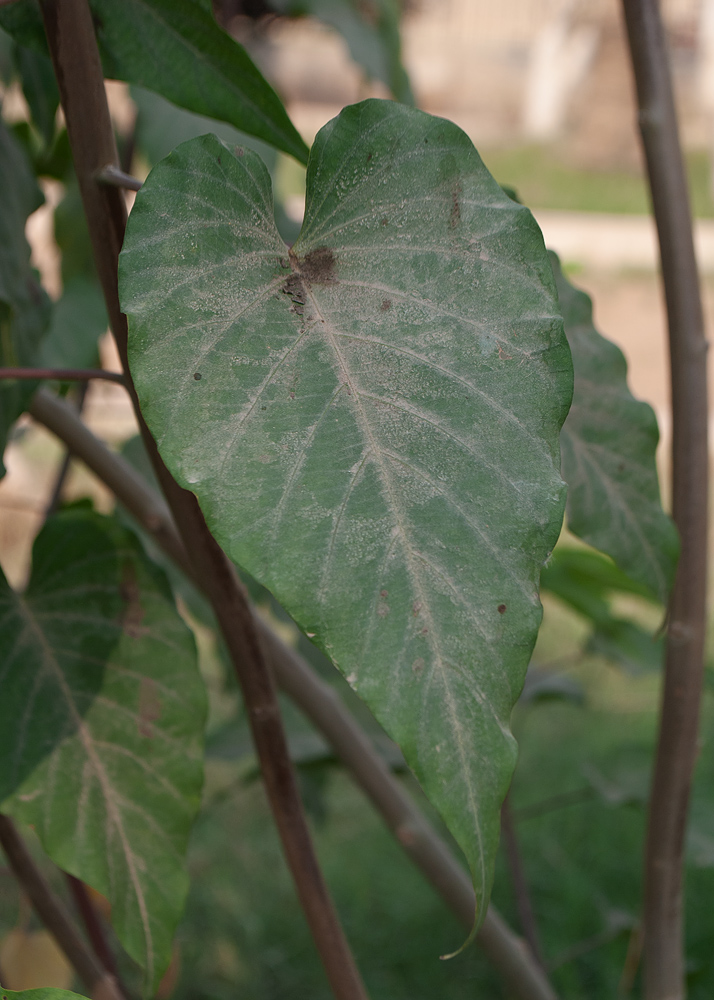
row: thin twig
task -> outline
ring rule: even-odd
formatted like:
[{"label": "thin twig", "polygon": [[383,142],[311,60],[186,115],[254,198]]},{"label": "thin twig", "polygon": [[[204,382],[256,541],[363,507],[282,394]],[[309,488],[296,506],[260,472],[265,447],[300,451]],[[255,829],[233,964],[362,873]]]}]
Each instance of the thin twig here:
[{"label": "thin twig", "polygon": [[143,182],[113,164],[109,164],[98,170],[95,176],[98,183],[133,191],[139,191],[143,185]]},{"label": "thin twig", "polygon": [[32,381],[47,380],[63,382],[76,381],[85,382],[91,380],[102,380],[111,381],[122,385],[126,384],[123,374],[102,369],[69,369],[34,367],[0,367],[0,380],[21,380]]},{"label": "thin twig", "polygon": [[521,929],[537,963],[545,969],[536,921],[527,880],[520,851],[512,813],[510,806],[510,791],[504,800],[501,810],[501,826],[504,843]]},{"label": "thin twig", "polygon": [[[475,908],[474,892],[468,875],[392,773],[333,688],[321,680],[300,655],[282,642],[266,623],[256,617],[256,624],[279,685],[321,732],[392,831],[400,845],[462,923],[470,930]],[[141,475],[119,455],[110,451],[81,421],[68,405],[44,389],[38,390],[31,404],[29,414],[57,436],[111,491],[168,556],[195,582],[195,576],[164,499],[149,487]],[[493,906],[489,907],[477,941],[517,1000],[557,1000],[554,991],[530,954],[527,945],[510,930]]]},{"label": "thin twig", "polygon": [[36,865],[26,845],[9,817],[0,814],[0,843],[15,877],[29,898],[37,914],[55,939],[79,977],[95,1000],[125,1000],[113,976],[105,970],[93,953],[87,948],[63,902],[56,895]]},{"label": "thin twig", "polygon": [[118,295],[118,257],[125,230],[126,208],[122,190],[96,182],[97,173],[118,161],[90,8],[86,0],[42,0],[41,6],[98,273],[104,294],[111,328],[114,335],[142,436],[195,574],[212,605],[243,692],[266,791],[297,892],[333,992],[341,1000],[366,1000],[366,993],[317,862],[301,802],[279,710],[275,688],[245,592],[229,562],[210,533],[194,495],[178,486],[160,457],[156,445],[142,417],[128,366],[126,317],[121,313]]},{"label": "thin twig", "polygon": [[697,753],[699,713],[702,684],[706,613],[708,474],[706,342],[685,169],[680,146],[664,30],[657,0],[622,0],[638,99],[640,127],[658,236],[668,318],[672,409],[672,482],[673,516],[681,538],[680,560],[669,607],[669,622],[658,743],[650,798],[645,862],[643,924],[644,997],[648,1000],[678,1000],[685,996],[683,942],[683,850],[692,776]]},{"label": "thin twig", "polygon": [[[69,450],[65,450],[64,456],[59,468],[45,511],[45,520],[57,511],[60,505],[64,488],[71,465],[72,456]],[[86,399],[88,387],[88,382],[80,384],[78,394],[76,407],[78,415],[82,413]]]},{"label": "thin twig", "polygon": [[83,881],[66,872],[66,879],[76,907],[84,925],[89,940],[96,956],[106,971],[112,975],[124,995],[129,995],[119,976],[114,955],[107,941],[101,919],[85,885]]}]

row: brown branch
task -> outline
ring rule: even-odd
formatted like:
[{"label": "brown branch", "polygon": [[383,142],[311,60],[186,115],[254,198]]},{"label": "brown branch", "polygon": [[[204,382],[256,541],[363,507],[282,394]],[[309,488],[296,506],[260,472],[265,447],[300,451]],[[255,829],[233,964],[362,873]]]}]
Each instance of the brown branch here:
[{"label": "brown branch", "polygon": [[121,982],[117,969],[115,959],[107,941],[100,917],[84,882],[67,872],[66,878],[69,889],[95,954],[105,970],[112,976],[124,995],[128,995],[125,987]]},{"label": "brown branch", "polygon": [[[284,644],[264,622],[256,618],[256,623],[279,685],[321,732],[392,831],[402,848],[464,925],[470,930],[476,906],[471,880],[403,788],[344,705],[337,693],[318,677],[298,653]],[[172,560],[197,583],[165,501],[149,487],[143,477],[119,455],[112,452],[88,430],[69,406],[42,388],[35,395],[28,412],[54,434],[110,488],[120,502]],[[557,1000],[545,975],[534,961],[526,944],[510,930],[493,906],[489,907],[477,941],[517,1000]]]},{"label": "brown branch", "polygon": [[92,18],[87,0],[42,0],[41,5],[98,273],[104,293],[111,328],[115,338],[144,442],[195,574],[212,605],[242,688],[266,790],[296,889],[334,994],[341,1000],[365,1000],[366,994],[318,865],[300,799],[272,679],[244,590],[225,556],[209,531],[194,495],[178,486],[159,456],[156,445],[142,417],[128,367],[126,319],[120,311],[117,281],[118,258],[127,216],[122,190],[96,181],[96,176],[110,164],[119,167]]},{"label": "brown branch", "polygon": [[35,367],[0,367],[0,380],[26,380],[30,381],[47,380],[64,382],[73,381],[85,382],[94,379],[111,381],[122,385],[126,384],[123,374],[101,369],[66,369]]},{"label": "brown branch", "polygon": [[100,963],[93,953],[87,948],[62,900],[56,895],[36,865],[26,845],[9,817],[0,814],[0,843],[15,877],[29,898],[37,914],[55,939],[79,977],[95,1000],[125,1000],[114,978]]},{"label": "brown branch", "polygon": [[501,828],[521,929],[537,963],[545,969],[539,937],[538,929],[519,846],[510,804],[510,791],[501,807]]},{"label": "brown branch", "polygon": [[681,555],[669,607],[669,622],[658,741],[650,799],[645,863],[643,924],[644,995],[647,1000],[677,1000],[684,997],[683,915],[683,850],[691,783],[697,751],[699,712],[702,685],[706,611],[708,476],[706,344],[686,178],[680,145],[663,24],[656,0],[622,0],[638,100],[640,127],[657,230],[668,319],[673,432],[672,449],[673,516],[681,538]]}]

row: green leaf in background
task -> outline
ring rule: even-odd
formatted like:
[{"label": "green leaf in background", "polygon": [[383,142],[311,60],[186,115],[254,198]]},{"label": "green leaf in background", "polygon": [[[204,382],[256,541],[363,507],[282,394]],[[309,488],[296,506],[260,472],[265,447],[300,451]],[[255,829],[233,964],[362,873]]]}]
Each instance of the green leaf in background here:
[{"label": "green leaf in background", "polygon": [[175,477],[197,495],[211,528],[232,558],[268,588],[341,669],[396,742],[469,859],[482,918],[492,879],[501,805],[515,764],[515,745],[508,725],[542,616],[537,593],[540,568],[559,532],[564,502],[557,441],[570,398],[572,370],[542,237],[529,211],[507,199],[483,165],[467,136],[453,124],[394,103],[372,100],[347,108],[319,133],[309,161],[305,223],[290,253],[274,227],[268,171],[250,150],[231,151],[210,135],[182,145],[152,171],[133,208],[119,270],[123,308],[129,316],[131,365],[145,416]]},{"label": "green leaf in background", "polygon": [[591,550],[559,546],[543,570],[541,576],[541,590],[553,594],[592,624],[593,628],[586,647],[589,652],[598,654],[632,672],[661,667],[664,642],[635,622],[618,617],[611,611],[610,602],[614,595],[634,595],[653,603],[652,592],[648,587],[631,579],[606,557]]},{"label": "green leaf in background", "polygon": [[411,106],[415,103],[408,76],[401,60],[400,22],[401,11],[399,0],[312,0],[273,0],[272,6],[283,13],[294,16],[311,15],[334,28],[344,37],[354,61],[364,69],[369,79],[377,79],[388,87],[396,100]]},{"label": "green leaf in background", "polygon": [[98,338],[107,330],[108,322],[104,300],[99,283],[78,276],[65,285],[62,296],[54,307],[49,331],[42,344],[39,356],[41,364],[50,368],[61,367],[91,368],[99,365]]},{"label": "green leaf in background", "polygon": [[195,113],[227,122],[242,131],[258,137],[305,163],[308,148],[291,122],[280,99],[253,63],[244,48],[222,30],[208,12],[191,0],[124,0],[119,5],[113,0],[91,0],[105,74],[156,91],[173,103]]},{"label": "green leaf in background", "polygon": [[608,554],[627,575],[647,586],[658,599],[665,603],[672,584],[678,555],[678,537],[672,521],[662,510],[655,456],[659,435],[655,414],[649,405],[633,398],[626,383],[627,365],[621,350],[598,333],[593,324],[591,299],[571,285],[562,272],[557,256],[551,253],[561,309],[572,354],[575,378],[573,403],[561,435],[562,475],[568,485],[567,519],[570,530],[589,544]]},{"label": "green leaf in background", "polygon": [[[16,139],[0,120],[0,268],[0,366],[30,365],[34,362],[39,345],[48,325],[51,307],[48,297],[42,289],[30,264],[30,248],[25,237],[25,227],[28,216],[41,206],[44,200],[26,156]],[[35,383],[0,381],[0,453],[4,448],[7,435],[13,423],[23,411],[35,388]],[[4,475],[5,469],[0,460],[0,476]]]},{"label": "green leaf in background", "polygon": [[145,969],[147,989],[154,990],[170,958],[172,938],[189,888],[184,859],[190,826],[198,808],[202,781],[202,747],[205,695],[197,669],[194,639],[178,614],[165,579],[143,555],[135,538],[111,519],[80,510],[65,512],[49,520],[34,544],[31,580],[24,595],[15,594],[3,579],[0,584],[0,682],[4,694],[0,706],[1,810],[34,827],[51,860],[106,895],[112,905],[113,926],[127,951]]},{"label": "green leaf in background", "polygon": [[[292,124],[280,99],[249,57],[244,48],[221,29],[203,4],[187,0],[90,0],[105,76],[141,86],[161,94],[171,102],[195,113],[225,121],[242,131],[259,138],[306,163],[308,148]],[[48,53],[38,0],[20,0],[0,10],[0,25],[20,43],[36,51]]]},{"label": "green leaf in background", "polygon": [[72,992],[59,989],[49,988],[42,988],[16,992],[4,989],[0,992],[0,1000],[88,1000],[83,996]]},{"label": "green leaf in background", "polygon": [[31,114],[31,118],[41,137],[46,148],[50,147],[55,135],[55,118],[59,103],[59,93],[51,61],[48,56],[17,44],[14,51],[14,58],[22,85],[23,92]]}]

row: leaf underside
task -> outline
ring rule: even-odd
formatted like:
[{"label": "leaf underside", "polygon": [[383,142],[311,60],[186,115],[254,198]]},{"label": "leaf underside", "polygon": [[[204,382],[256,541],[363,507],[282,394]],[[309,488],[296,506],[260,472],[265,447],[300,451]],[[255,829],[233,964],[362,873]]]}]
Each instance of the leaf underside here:
[{"label": "leaf underside", "polygon": [[147,987],[153,991],[170,959],[172,937],[183,907],[188,885],[184,859],[189,829],[199,803],[202,780],[202,738],[205,696],[197,670],[193,638],[176,611],[167,584],[140,552],[137,540],[113,521],[87,512],[67,512],[50,520],[34,543],[32,577],[25,593],[19,596],[0,576],[0,755],[5,763],[0,778],[1,810],[34,827],[52,861],[109,897],[113,925],[128,953],[145,968]]},{"label": "leaf underside", "polygon": [[573,402],[561,435],[562,475],[568,486],[567,519],[570,530],[592,546],[608,554],[622,571],[646,587],[664,603],[673,583],[679,548],[676,528],[661,506],[656,457],[659,434],[655,413],[648,404],[634,399],[627,385],[627,364],[620,348],[600,335],[593,324],[591,299],[565,278],[556,255],[551,254],[561,308],[573,359],[574,375]]},{"label": "leaf underside", "polygon": [[341,670],[393,738],[468,857],[482,919],[492,877],[501,805],[515,764],[515,746],[508,724],[540,622],[537,577],[561,527],[564,497],[558,470],[558,436],[570,397],[572,372],[547,255],[530,212],[509,200],[487,172],[467,136],[451,123],[389,102],[367,101],[346,109],[318,134],[308,165],[306,214],[301,234],[289,253],[275,229],[268,172],[249,150],[231,151],[210,135],[182,145],[154,169],[134,204],[120,265],[123,308],[129,317],[131,365],[145,416],[174,475],[197,495],[212,530],[231,557],[269,590]]}]

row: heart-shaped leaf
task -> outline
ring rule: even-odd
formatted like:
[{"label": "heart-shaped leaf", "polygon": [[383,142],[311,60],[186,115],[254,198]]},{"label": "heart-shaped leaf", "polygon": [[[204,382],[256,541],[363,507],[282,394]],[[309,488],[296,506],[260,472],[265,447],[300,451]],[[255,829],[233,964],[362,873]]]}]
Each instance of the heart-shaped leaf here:
[{"label": "heart-shaped leaf", "polygon": [[513,770],[516,748],[508,726],[541,618],[538,573],[560,530],[564,500],[557,441],[570,397],[572,372],[550,268],[539,231],[529,212],[506,197],[488,173],[466,135],[451,123],[390,102],[367,101],[346,109],[318,134],[308,166],[306,216],[299,239],[289,252],[274,226],[269,178],[258,157],[246,150],[231,151],[210,135],[184,144],[155,168],[134,204],[120,265],[123,306],[130,319],[131,363],[144,414],[174,475],[197,495],[212,530],[231,557],[268,588],[340,668],[396,742],[468,857],[482,917],[491,881],[501,805]]},{"label": "heart-shaped leaf", "polygon": [[154,989],[171,957],[171,939],[183,907],[188,886],[184,860],[189,828],[198,807],[202,780],[202,739],[205,695],[198,672],[193,637],[178,615],[164,577],[145,559],[135,538],[112,520],[83,511],[61,513],[47,523],[34,545],[32,576],[25,594],[19,595],[0,577],[0,759],[0,803],[2,810],[34,826],[48,855],[58,864],[108,897],[115,929],[128,952],[145,968],[147,985]]},{"label": "heart-shaped leaf", "polygon": [[551,255],[567,336],[572,352],[575,380],[572,406],[561,435],[562,475],[568,485],[567,517],[570,530],[592,546],[610,555],[622,571],[646,586],[665,603],[673,581],[679,549],[676,528],[661,506],[656,460],[659,433],[655,414],[648,404],[634,399],[627,385],[627,364],[620,348],[600,335],[593,324],[591,299],[565,279],[556,254]]}]

